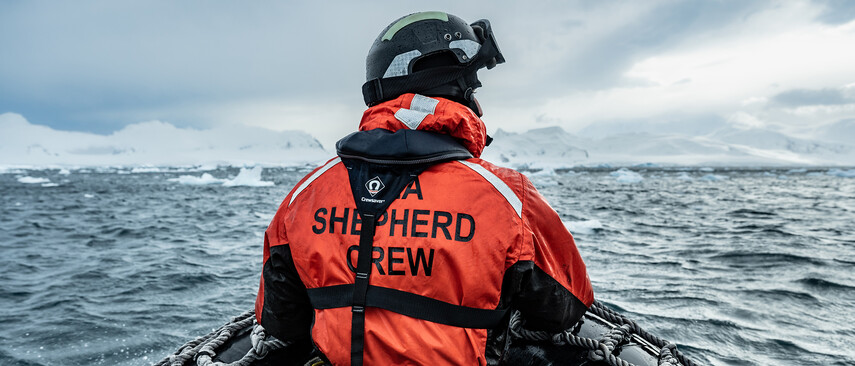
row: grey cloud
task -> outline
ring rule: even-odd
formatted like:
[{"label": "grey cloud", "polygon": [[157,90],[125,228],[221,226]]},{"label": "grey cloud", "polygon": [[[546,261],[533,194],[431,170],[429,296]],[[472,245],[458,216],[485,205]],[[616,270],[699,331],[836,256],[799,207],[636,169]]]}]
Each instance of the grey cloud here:
[{"label": "grey cloud", "polygon": [[710,114],[674,114],[641,119],[604,121],[589,125],[578,131],[578,135],[593,138],[603,138],[615,134],[617,130],[621,133],[678,134],[692,136],[707,135],[727,126],[726,122],[721,116]]},{"label": "grey cloud", "polygon": [[818,20],[830,24],[840,24],[847,23],[855,19],[855,1],[847,0],[814,0],[813,2],[824,6],[824,10],[819,14]]},{"label": "grey cloud", "polygon": [[[279,98],[285,99],[320,98],[340,99],[349,94],[355,104],[361,101],[359,93],[364,73],[362,63],[365,51],[374,35],[383,26],[352,18],[343,31],[320,5],[285,2],[230,3],[226,2],[12,2],[0,2],[0,111],[20,112],[35,123],[60,123],[88,130],[114,130],[141,118],[165,118],[155,111],[190,104],[214,104],[226,101]],[[365,5],[349,3],[337,4],[339,18],[348,13],[359,13]],[[364,39],[360,43],[343,36]],[[99,117],[109,115],[109,120]]]},{"label": "grey cloud", "polygon": [[838,89],[833,89],[827,88],[825,89],[795,89],[783,92],[773,96],[771,100],[776,104],[788,107],[795,107],[817,105],[837,105],[855,103],[855,98],[848,97]]},{"label": "grey cloud", "polygon": [[[362,106],[361,86],[364,81],[364,62],[367,51],[377,34],[390,22],[404,14],[420,10],[407,2],[348,1],[324,2],[258,1],[249,2],[171,1],[117,2],[87,1],[28,2],[12,0],[0,3],[0,111],[21,113],[32,122],[59,128],[109,133],[127,124],[150,119],[164,119],[178,126],[208,127],[204,113],[196,116],[173,112],[194,105],[209,105],[257,100],[283,100],[290,104],[315,103],[319,100]],[[485,7],[481,4],[461,4],[457,1],[438,1],[430,5],[474,19],[501,15],[501,7]]]},{"label": "grey cloud", "polygon": [[[623,75],[634,63],[664,50],[686,43],[690,43],[697,37],[736,22],[742,21],[747,17],[765,8],[769,4],[764,1],[718,2],[672,2],[668,1],[654,5],[640,16],[607,34],[589,47],[566,53],[566,57],[552,66],[558,68],[548,75],[549,79],[543,82],[561,90],[594,90],[635,83],[625,79]],[[587,27],[597,27],[598,18],[585,20]],[[616,11],[626,4],[613,4],[604,8]],[[583,28],[574,27],[571,31],[585,32]]]}]

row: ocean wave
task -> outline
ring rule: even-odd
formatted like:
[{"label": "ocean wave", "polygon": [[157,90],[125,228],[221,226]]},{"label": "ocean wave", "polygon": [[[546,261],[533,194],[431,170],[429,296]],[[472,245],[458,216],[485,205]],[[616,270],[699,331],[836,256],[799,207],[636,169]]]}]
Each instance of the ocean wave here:
[{"label": "ocean wave", "polygon": [[819,303],[819,299],[810,293],[785,289],[750,289],[741,291],[744,294],[755,298],[785,300],[788,302],[796,300],[809,302],[815,304]]},{"label": "ocean wave", "polygon": [[564,221],[563,223],[568,230],[574,235],[581,234],[591,234],[596,232],[602,229],[603,227],[602,223],[599,220],[593,219],[592,220],[574,221]]},{"label": "ocean wave", "polygon": [[736,251],[725,252],[727,253],[716,254],[709,258],[718,261],[723,261],[735,264],[755,264],[759,266],[808,264],[820,266],[826,265],[824,260],[814,257],[783,253],[756,252]]},{"label": "ocean wave", "polygon": [[844,290],[848,291],[855,290],[855,286],[850,285],[846,285],[834,282],[824,279],[812,277],[807,277],[794,281],[797,283],[799,283],[809,287],[824,290]]},{"label": "ocean wave", "polygon": [[730,216],[733,216],[751,218],[758,218],[755,216],[776,216],[777,214],[773,212],[764,211],[749,209],[738,209],[726,213]]}]

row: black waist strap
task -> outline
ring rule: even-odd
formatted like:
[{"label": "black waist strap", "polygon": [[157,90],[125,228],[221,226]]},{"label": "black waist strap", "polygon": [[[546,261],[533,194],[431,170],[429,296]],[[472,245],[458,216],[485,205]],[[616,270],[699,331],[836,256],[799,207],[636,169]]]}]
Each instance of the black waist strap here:
[{"label": "black waist strap", "polygon": [[[375,286],[368,286],[365,301],[365,306],[385,309],[403,315],[442,324],[465,328],[490,329],[497,327],[502,319],[507,313],[507,309],[482,309],[456,305],[424,296],[394,289]],[[316,309],[327,309],[347,307],[351,307],[354,291],[354,284],[348,284],[317,288],[307,289],[312,306]]]}]

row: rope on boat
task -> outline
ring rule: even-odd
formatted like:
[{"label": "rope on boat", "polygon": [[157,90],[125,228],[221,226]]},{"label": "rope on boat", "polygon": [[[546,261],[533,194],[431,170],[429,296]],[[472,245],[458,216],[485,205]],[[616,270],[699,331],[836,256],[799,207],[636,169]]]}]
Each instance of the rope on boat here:
[{"label": "rope on boat", "polygon": [[[697,364],[681,353],[674,344],[645,331],[637,323],[617,312],[608,308],[596,300],[587,312],[608,321],[616,326],[597,339],[581,337],[572,333],[573,328],[554,334],[542,331],[534,331],[523,328],[524,320],[518,311],[513,312],[510,321],[510,332],[514,337],[532,341],[549,341],[556,345],[571,345],[589,350],[587,359],[597,362],[604,362],[612,366],[636,366],[611,353],[619,346],[629,341],[634,334],[660,349],[658,359],[658,366],[697,366]],[[234,318],[228,323],[208,334],[186,343],[175,353],[152,366],[182,366],[194,358],[197,366],[250,366],[253,361],[262,359],[270,352],[286,347],[289,343],[281,341],[265,334],[263,327],[255,323],[255,310],[250,310]],[[240,360],[230,363],[214,362],[215,350],[250,324],[254,326],[251,335],[252,348]]]},{"label": "rope on boat", "polygon": [[[255,322],[255,310],[250,310],[234,318],[228,323],[206,335],[191,341],[182,346],[177,352],[159,361],[153,366],[183,366],[189,361],[195,359],[197,366],[248,366],[256,360],[262,359],[270,352],[287,346],[290,342],[283,342],[273,337],[267,337],[263,328]],[[254,325],[250,338],[253,346],[240,360],[230,363],[214,362],[213,357],[217,355],[215,350],[237,334],[241,330],[251,325]]]},{"label": "rope on boat", "polygon": [[658,337],[644,330],[634,321],[613,310],[608,308],[598,301],[595,301],[588,312],[617,325],[599,339],[586,338],[572,334],[572,328],[556,334],[552,334],[542,331],[534,331],[523,328],[524,321],[520,313],[516,311],[511,315],[510,330],[515,337],[533,341],[550,341],[556,345],[569,345],[589,349],[588,359],[592,361],[600,361],[605,362],[612,366],[636,366],[611,353],[616,347],[630,340],[630,335],[635,335],[660,348],[658,359],[658,366],[698,366],[695,362],[689,359],[678,350],[675,344]]}]

